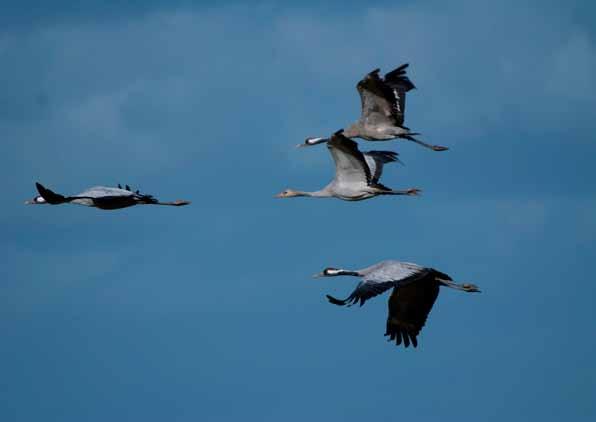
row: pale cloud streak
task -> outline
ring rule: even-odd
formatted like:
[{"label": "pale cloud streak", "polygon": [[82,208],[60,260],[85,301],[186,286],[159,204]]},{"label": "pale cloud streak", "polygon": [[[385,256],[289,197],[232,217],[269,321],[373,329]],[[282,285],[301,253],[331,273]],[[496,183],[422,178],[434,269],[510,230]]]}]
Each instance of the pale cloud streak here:
[{"label": "pale cloud streak", "polygon": [[[354,82],[377,65],[385,71],[402,62],[411,62],[410,74],[419,88],[408,98],[408,124],[432,141],[453,146],[476,145],[489,137],[521,138],[526,144],[544,136],[560,136],[570,127],[589,128],[596,99],[589,94],[595,85],[595,47],[589,31],[573,23],[571,15],[537,14],[532,7],[520,5],[512,15],[506,5],[465,2],[440,6],[374,6],[343,15],[329,15],[290,10],[266,17],[240,6],[208,10],[185,8],[175,11],[158,11],[114,20],[43,22],[40,26],[3,33],[0,37],[0,59],[11,65],[0,70],[4,100],[0,100],[0,128],[6,140],[0,147],[2,153],[20,163],[0,170],[6,175],[18,175],[24,180],[52,173],[58,183],[66,182],[73,172],[102,179],[108,171],[142,178],[158,170],[169,171],[224,152],[239,161],[250,145],[262,154],[269,150],[292,166],[328,166],[325,154],[296,154],[291,147],[308,136],[327,134],[357,118],[360,109]],[[567,141],[570,145],[588,138],[580,133]],[[57,171],[54,162],[66,163],[68,171]],[[468,9],[474,11],[475,20],[469,20]]]}]

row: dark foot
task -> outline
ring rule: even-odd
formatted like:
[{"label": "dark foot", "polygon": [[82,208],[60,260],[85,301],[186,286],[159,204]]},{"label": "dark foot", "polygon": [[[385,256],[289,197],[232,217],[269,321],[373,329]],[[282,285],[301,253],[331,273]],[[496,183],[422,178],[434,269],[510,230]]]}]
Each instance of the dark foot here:
[{"label": "dark foot", "polygon": [[445,151],[449,149],[448,147],[440,146],[437,145],[432,147],[432,149],[435,151]]}]

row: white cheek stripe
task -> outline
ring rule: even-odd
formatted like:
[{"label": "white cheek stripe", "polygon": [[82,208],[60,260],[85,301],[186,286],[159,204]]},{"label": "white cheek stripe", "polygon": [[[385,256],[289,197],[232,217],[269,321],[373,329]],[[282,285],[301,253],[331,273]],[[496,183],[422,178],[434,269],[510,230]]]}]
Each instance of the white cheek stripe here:
[{"label": "white cheek stripe", "polygon": [[324,139],[325,138],[319,137],[317,138],[309,138],[307,141],[308,144],[315,144],[320,141]]}]

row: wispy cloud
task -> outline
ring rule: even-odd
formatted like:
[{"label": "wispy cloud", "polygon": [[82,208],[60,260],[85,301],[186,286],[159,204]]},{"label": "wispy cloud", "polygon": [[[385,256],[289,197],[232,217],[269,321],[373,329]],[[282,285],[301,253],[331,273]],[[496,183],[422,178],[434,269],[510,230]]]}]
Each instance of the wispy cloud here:
[{"label": "wispy cloud", "polygon": [[[409,124],[448,144],[474,140],[481,134],[512,125],[528,133],[551,131],[589,119],[595,99],[587,94],[594,88],[596,49],[584,29],[559,23],[569,16],[536,16],[533,9],[521,7],[511,16],[507,7],[496,4],[480,6],[466,2],[444,7],[372,7],[341,16],[314,15],[305,11],[282,14],[270,20],[247,13],[245,7],[210,11],[186,9],[174,12],[159,12],[112,21],[66,22],[34,28],[25,33],[4,33],[0,39],[0,59],[12,65],[2,68],[4,100],[0,106],[1,126],[9,141],[29,152],[46,143],[45,158],[50,150],[69,150],[80,157],[88,153],[91,145],[97,153],[122,149],[122,155],[109,157],[116,164],[134,152],[156,160],[161,165],[173,165],[191,155],[210,139],[231,143],[240,123],[264,130],[264,125],[242,119],[248,107],[260,107],[286,129],[275,136],[290,136],[298,140],[319,130],[331,131],[357,117],[359,101],[353,85],[364,73],[377,66],[387,70],[404,60],[412,63],[411,74],[420,88],[409,97]],[[298,87],[305,81],[317,95],[317,100]],[[478,12],[473,21],[461,10],[472,7]],[[323,107],[328,110],[324,115],[317,111]],[[188,139],[191,133],[201,141]],[[532,22],[532,32],[528,32],[528,22]]]},{"label": "wispy cloud", "polygon": [[[351,89],[357,77],[377,66],[388,69],[403,61],[412,62],[411,72],[420,89],[410,95],[410,121],[422,121],[424,127],[442,136],[456,133],[449,141],[454,142],[500,128],[508,121],[527,133],[541,133],[591,119],[591,113],[572,101],[579,96],[594,107],[596,100],[587,94],[595,83],[594,60],[596,48],[584,28],[574,25],[572,15],[550,13],[547,6],[539,16],[532,6],[517,5],[513,14],[509,4],[462,2],[441,7],[431,6],[371,8],[355,16],[335,18],[308,16],[289,16],[278,23],[279,42],[288,45],[295,56],[306,64],[313,75],[335,85],[342,84],[341,90],[350,94],[338,97],[351,103],[353,111],[357,102]],[[475,19],[469,19],[472,11]]]}]

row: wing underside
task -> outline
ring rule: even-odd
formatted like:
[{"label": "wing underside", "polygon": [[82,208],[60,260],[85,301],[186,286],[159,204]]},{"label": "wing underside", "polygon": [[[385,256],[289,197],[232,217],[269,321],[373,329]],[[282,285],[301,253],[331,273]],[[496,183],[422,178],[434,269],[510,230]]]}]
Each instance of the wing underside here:
[{"label": "wing underside", "polygon": [[390,297],[388,307],[388,315],[385,336],[388,336],[390,341],[395,341],[396,345],[404,344],[406,348],[411,344],[416,348],[418,343],[417,338],[426,321],[439,292],[439,285],[435,280],[434,276],[431,274],[414,282],[396,287],[393,291]]}]

